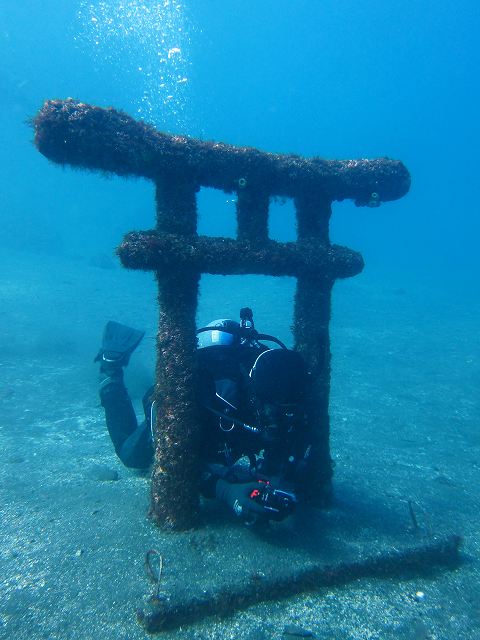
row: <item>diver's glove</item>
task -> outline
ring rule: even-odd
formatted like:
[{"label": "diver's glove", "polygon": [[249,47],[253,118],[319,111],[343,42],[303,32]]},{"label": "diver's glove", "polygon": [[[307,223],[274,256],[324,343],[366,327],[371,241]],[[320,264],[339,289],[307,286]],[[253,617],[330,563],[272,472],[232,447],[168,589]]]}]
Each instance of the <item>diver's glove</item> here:
[{"label": "diver's glove", "polygon": [[237,517],[240,517],[246,521],[251,523],[259,519],[266,518],[267,514],[264,508],[251,498],[252,493],[258,489],[258,482],[238,483],[230,483],[220,478],[216,484],[216,498],[226,504],[234,512]]}]

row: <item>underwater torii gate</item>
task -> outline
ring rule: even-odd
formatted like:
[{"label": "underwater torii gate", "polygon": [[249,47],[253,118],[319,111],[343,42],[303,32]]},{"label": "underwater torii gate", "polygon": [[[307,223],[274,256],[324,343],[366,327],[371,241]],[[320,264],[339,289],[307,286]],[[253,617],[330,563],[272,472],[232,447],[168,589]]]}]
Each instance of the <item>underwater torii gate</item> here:
[{"label": "underwater torii gate", "polygon": [[[198,481],[200,428],[195,397],[196,373],[196,311],[201,274],[258,274],[296,277],[293,330],[295,347],[305,358],[313,381],[306,411],[315,435],[311,452],[314,462],[306,497],[314,505],[329,502],[332,472],[329,442],[329,421],[330,357],[329,328],[332,285],[336,279],[354,276],[364,268],[361,254],[329,242],[329,223],[332,201],[351,199],[359,206],[373,206],[402,197],[410,187],[410,174],[401,162],[389,159],[327,160],[261,152],[255,149],[164,134],[116,109],[104,109],[70,99],[47,101],[33,120],[37,150],[55,163],[129,177],[134,176],[150,179],[156,184],[156,228],[128,233],[117,250],[124,267],[154,271],[158,282],[159,318],[155,396],[159,408],[155,432],[155,456],[152,474],[152,516],[161,526],[180,529],[194,525],[199,508]],[[237,194],[237,239],[198,235],[196,194],[202,186]],[[279,243],[268,237],[269,202],[272,196],[292,198],[296,208],[297,242]]]}]

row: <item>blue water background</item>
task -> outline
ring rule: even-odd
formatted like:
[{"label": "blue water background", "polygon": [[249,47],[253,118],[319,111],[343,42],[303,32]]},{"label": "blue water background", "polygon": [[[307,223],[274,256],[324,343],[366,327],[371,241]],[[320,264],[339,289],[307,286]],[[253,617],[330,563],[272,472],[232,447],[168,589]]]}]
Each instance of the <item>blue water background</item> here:
[{"label": "blue water background", "polygon": [[[334,204],[332,238],[362,252],[370,269],[404,268],[429,274],[450,273],[454,278],[478,271],[480,257],[477,248],[480,229],[477,194],[479,48],[476,42],[480,21],[478,3],[467,0],[457,4],[446,0],[401,1],[305,0],[216,0],[173,2],[165,9],[155,2],[84,2],[49,0],[41,3],[30,1],[0,5],[1,119],[0,165],[3,178],[1,194],[2,242],[19,249],[86,257],[99,251],[110,254],[127,229],[153,227],[154,215],[151,184],[141,181],[104,180],[93,174],[64,171],[46,161],[31,144],[32,132],[25,123],[47,98],[73,97],[102,106],[112,105],[152,122],[160,129],[274,151],[329,158],[388,157],[401,159],[412,173],[412,189],[403,200],[382,205],[378,210],[358,209],[351,202]],[[234,234],[234,206],[224,194],[200,194],[201,231],[218,234]],[[294,237],[293,217],[288,204],[272,217],[272,236],[284,239]],[[169,104],[156,84],[161,73],[170,74]],[[181,46],[181,54],[160,62],[166,51]]]}]

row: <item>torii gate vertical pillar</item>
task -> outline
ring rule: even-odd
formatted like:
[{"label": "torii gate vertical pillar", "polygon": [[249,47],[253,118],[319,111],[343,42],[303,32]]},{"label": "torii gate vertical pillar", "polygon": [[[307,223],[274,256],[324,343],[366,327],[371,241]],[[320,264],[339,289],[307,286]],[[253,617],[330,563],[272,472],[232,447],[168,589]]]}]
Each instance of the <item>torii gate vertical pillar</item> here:
[{"label": "torii gate vertical pillar", "polygon": [[[312,448],[310,452],[311,463],[309,467],[311,475],[305,484],[305,498],[310,504],[323,505],[328,504],[331,498],[332,461],[330,455],[329,433],[330,346],[329,329],[331,302],[331,293],[334,280],[326,273],[323,278],[309,275],[299,275],[297,279],[294,306],[294,332],[295,348],[303,355],[312,379],[306,410],[310,429],[313,435]],[[331,203],[321,194],[314,194],[306,196],[296,196],[295,203],[297,218],[297,241],[300,246],[313,240],[329,246],[329,221],[331,213]]]},{"label": "torii gate vertical pillar", "polygon": [[[157,338],[157,360],[154,399],[158,408],[155,432],[155,458],[152,475],[151,494],[151,514],[154,520],[168,528],[187,528],[195,522],[199,505],[197,479],[199,473],[198,452],[199,422],[196,415],[196,406],[192,392],[196,383],[196,328],[195,323],[200,275],[197,270],[175,269],[157,271],[159,311],[159,326]],[[157,232],[175,234],[179,237],[196,235],[197,218],[196,189],[194,181],[185,176],[183,180],[166,174],[156,180]]]}]

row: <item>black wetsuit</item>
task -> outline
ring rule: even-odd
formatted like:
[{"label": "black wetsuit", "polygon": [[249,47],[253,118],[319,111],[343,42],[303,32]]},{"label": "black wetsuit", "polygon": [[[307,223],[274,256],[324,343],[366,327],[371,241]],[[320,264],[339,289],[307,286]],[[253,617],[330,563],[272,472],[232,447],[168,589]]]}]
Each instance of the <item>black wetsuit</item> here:
[{"label": "black wetsuit", "polygon": [[[275,477],[278,481],[289,484],[296,489],[307,472],[310,436],[305,417],[301,406],[278,413],[274,407],[259,403],[249,388],[250,382],[248,374],[264,347],[243,347],[217,347],[198,351],[202,385],[200,393],[200,418],[203,430],[199,454],[204,463],[200,489],[205,497],[214,497],[214,488],[216,480],[221,477],[231,482],[244,482],[255,476]],[[153,457],[153,446],[151,428],[151,395],[153,387],[146,392],[143,401],[145,420],[139,424],[123,380],[123,375],[120,369],[117,375],[112,375],[100,389],[101,402],[105,410],[107,428],[118,456],[127,467],[143,469],[151,464]],[[239,458],[248,458],[249,464],[237,465]]]}]

